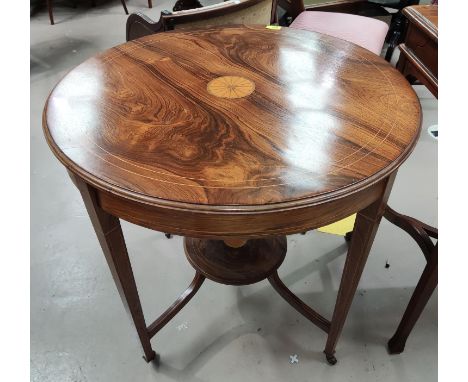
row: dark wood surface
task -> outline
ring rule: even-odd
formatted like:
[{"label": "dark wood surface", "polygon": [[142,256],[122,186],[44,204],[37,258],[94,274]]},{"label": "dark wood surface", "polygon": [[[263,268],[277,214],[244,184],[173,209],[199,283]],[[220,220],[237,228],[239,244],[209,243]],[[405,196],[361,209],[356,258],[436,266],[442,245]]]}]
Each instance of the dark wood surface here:
[{"label": "dark wood surface", "polygon": [[209,240],[189,238],[185,238],[184,245],[187,258],[193,267],[207,278],[216,282],[229,285],[249,285],[263,280],[269,276],[272,272],[277,270],[282,263],[285,257],[287,248],[287,241],[285,236],[277,236],[272,238],[262,239],[255,239],[249,240],[243,245],[237,248],[230,247],[223,240]]},{"label": "dark wood surface", "polygon": [[438,5],[420,5],[405,8],[403,11],[404,16],[408,19],[408,28],[406,33],[405,42],[399,46],[401,52],[397,67],[404,76],[411,80],[416,79],[423,83],[431,92],[436,97],[438,97]]},{"label": "dark wood surface", "polygon": [[147,330],[146,323],[132,269],[119,219],[114,216],[109,214],[99,207],[96,191],[73,173],[69,172],[70,176],[80,192],[89,216],[103,252],[122,301],[134,324],[144,352],[145,358],[148,362],[154,359],[156,355],[151,346],[150,337]]},{"label": "dark wood surface", "polygon": [[396,175],[396,171],[384,181],[384,188],[382,194],[376,201],[357,213],[356,219],[353,231],[353,236],[351,240],[344,267],[333,314],[330,324],[327,341],[324,352],[329,363],[334,364],[337,362],[335,355],[335,348],[351,305],[375,237],[386,207]]},{"label": "dark wood surface", "polygon": [[[384,60],[362,48],[334,38],[299,30],[270,30],[262,26],[233,26],[186,32],[172,32],[148,37],[118,46],[87,61],[70,72],[53,90],[44,109],[43,125],[46,138],[54,154],[68,169],[83,198],[118,288],[136,327],[147,361],[155,358],[149,339],[169,321],[192,297],[213,268],[200,253],[194,263],[197,272],[191,285],[167,311],[148,327],[145,322],[118,218],[164,232],[191,236],[189,251],[204,250],[209,241],[192,238],[214,238],[224,253],[246,254],[257,238],[300,232],[336,221],[353,213],[358,213],[332,319],[328,321],[299,300],[277,277],[276,268],[283,261],[281,256],[271,259],[260,256],[258,267],[282,296],[301,313],[329,333],[325,353],[330,364],[336,363],[335,349],[389,195],[398,168],[412,151],[419,134],[421,117],[419,101],[407,81]],[[258,242],[275,244],[273,250],[283,256],[286,247],[284,238],[264,238]],[[232,272],[217,268],[221,282]],[[248,268],[251,257],[242,256]]]},{"label": "dark wood surface", "polygon": [[[70,72],[51,93],[44,112],[44,127],[47,139],[53,151],[64,164],[96,187],[128,199],[152,205],[193,210],[201,208],[206,212],[272,210],[336,199],[374,184],[395,170],[413,148],[419,133],[420,121],[420,104],[412,89],[395,70],[382,59],[350,43],[306,31],[288,30],[273,31],[260,27],[231,27],[210,29],[187,33],[176,32],[152,36],[116,47],[87,61]],[[249,79],[255,84],[255,91],[247,97],[236,99],[219,98],[207,92],[208,81],[224,75],[235,75]]]},{"label": "dark wood surface", "polygon": [[407,7],[403,10],[403,14],[408,18],[411,23],[417,26],[419,30],[424,31],[425,34],[433,40],[437,42],[438,40],[438,5],[415,5]]}]

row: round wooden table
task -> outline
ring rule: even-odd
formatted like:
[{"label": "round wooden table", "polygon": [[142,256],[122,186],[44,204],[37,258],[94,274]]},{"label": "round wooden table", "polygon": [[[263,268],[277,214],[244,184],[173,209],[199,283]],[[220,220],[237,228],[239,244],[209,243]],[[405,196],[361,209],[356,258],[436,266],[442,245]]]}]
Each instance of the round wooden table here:
[{"label": "round wooden table", "polygon": [[[273,30],[260,26],[229,26],[153,35],[115,47],[86,61],[67,74],[49,96],[43,114],[44,132],[51,149],[66,168],[81,194],[119,291],[136,327],[147,361],[156,358],[150,340],[195,294],[206,278],[222,283],[236,285],[250,284],[267,278],[278,293],[296,309],[328,334],[325,352],[328,362],[335,364],[335,348],[385,207],[397,169],[412,151],[419,135],[421,120],[420,104],[413,90],[403,77],[383,59],[351,43],[311,32],[287,29]],[[339,220],[357,212],[357,217],[332,318],[328,320],[306,305],[281,282],[276,271],[286,255],[286,235],[310,230]],[[162,232],[183,235],[187,259],[195,270],[195,278],[189,287],[163,315],[148,326],[144,318],[119,219]]]}]

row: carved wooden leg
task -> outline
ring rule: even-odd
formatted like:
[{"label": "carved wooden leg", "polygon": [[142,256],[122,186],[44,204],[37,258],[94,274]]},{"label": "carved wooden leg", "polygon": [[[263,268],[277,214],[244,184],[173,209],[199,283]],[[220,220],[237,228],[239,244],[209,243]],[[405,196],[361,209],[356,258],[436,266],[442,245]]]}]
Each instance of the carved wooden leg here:
[{"label": "carved wooden leg", "polygon": [[388,343],[389,352],[392,354],[397,354],[403,352],[408,337],[423,310],[437,285],[438,281],[438,245],[436,244],[428,258],[428,261],[421,277],[415,289],[401,321],[395,333]]},{"label": "carved wooden leg", "polygon": [[53,10],[52,0],[47,0],[48,14],[49,12],[50,24],[53,25],[54,25]]},{"label": "carved wooden leg", "polygon": [[147,331],[146,325],[132,269],[119,219],[109,214],[100,208],[97,200],[95,190],[79,178],[70,173],[72,179],[80,192],[97,236],[123,303],[132,318],[144,351],[146,361],[148,362],[154,359],[156,355],[151,346],[150,337]]},{"label": "carved wooden leg", "polygon": [[129,14],[126,4],[125,0],[121,0],[121,2],[123,6],[124,10],[127,15]]},{"label": "carved wooden leg", "polygon": [[148,7],[151,8],[152,8],[152,0],[148,0]]},{"label": "carved wooden leg", "polygon": [[385,180],[385,189],[380,199],[364,209],[357,214],[356,220],[350,245],[344,267],[340,285],[326,345],[324,352],[329,363],[334,365],[337,361],[334,355],[337,341],[340,335],[354,296],[377,230],[381,219],[383,215],[396,173],[396,172]]}]

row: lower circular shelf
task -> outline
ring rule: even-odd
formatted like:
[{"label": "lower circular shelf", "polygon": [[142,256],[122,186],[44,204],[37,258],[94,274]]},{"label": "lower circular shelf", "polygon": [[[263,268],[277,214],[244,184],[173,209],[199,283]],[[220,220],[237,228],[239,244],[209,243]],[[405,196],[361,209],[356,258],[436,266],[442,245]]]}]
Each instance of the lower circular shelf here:
[{"label": "lower circular shelf", "polygon": [[207,278],[216,282],[229,285],[246,285],[255,283],[265,279],[280,267],[285,257],[287,249],[287,243],[286,236],[281,236],[263,239],[253,239],[249,240],[242,246],[238,248],[234,248],[227,245],[221,240],[210,240],[190,238],[185,237],[184,242],[185,252],[188,260],[193,267]]}]

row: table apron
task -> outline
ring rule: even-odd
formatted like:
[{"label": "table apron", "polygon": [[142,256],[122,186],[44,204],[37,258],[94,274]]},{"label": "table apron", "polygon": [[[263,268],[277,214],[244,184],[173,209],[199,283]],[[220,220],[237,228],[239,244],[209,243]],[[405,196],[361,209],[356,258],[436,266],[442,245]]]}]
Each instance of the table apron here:
[{"label": "table apron", "polygon": [[122,198],[107,191],[96,190],[100,207],[107,212],[117,217],[132,223],[161,232],[169,233],[198,238],[222,239],[236,237],[251,238],[298,233],[317,228],[340,220],[366,207],[378,199],[382,194],[385,188],[386,178],[377,183],[355,193],[333,200],[313,205],[293,207],[287,209],[264,212],[213,212],[177,209],[151,205]]}]

